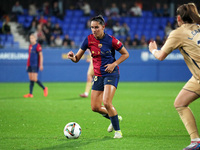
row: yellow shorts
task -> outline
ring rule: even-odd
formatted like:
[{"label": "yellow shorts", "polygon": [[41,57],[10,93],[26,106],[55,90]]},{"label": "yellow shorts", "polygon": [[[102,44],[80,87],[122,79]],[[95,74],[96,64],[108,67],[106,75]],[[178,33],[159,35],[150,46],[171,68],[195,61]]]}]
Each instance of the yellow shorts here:
[{"label": "yellow shorts", "polygon": [[87,74],[93,76],[94,76],[93,63],[91,59],[90,63]]},{"label": "yellow shorts", "polygon": [[192,76],[188,82],[184,85],[183,89],[185,89],[189,91],[193,92],[200,96],[200,85],[196,79]]}]

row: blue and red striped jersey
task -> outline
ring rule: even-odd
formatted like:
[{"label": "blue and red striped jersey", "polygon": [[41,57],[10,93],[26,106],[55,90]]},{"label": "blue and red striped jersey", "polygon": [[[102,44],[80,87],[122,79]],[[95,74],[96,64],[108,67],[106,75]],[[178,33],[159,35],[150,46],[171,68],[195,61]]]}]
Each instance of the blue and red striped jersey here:
[{"label": "blue and red striped jersey", "polygon": [[96,39],[93,34],[89,34],[83,42],[81,46],[81,49],[85,51],[86,49],[90,49],[91,54],[93,59],[93,64],[94,72],[95,76],[119,76],[119,68],[117,65],[114,69],[112,73],[109,73],[105,71],[106,67],[104,67],[105,65],[113,63],[116,59],[115,58],[115,50],[120,51],[123,46],[123,44],[118,40],[114,37],[107,34],[101,39]]},{"label": "blue and red striped jersey", "polygon": [[40,44],[38,43],[34,44],[36,45],[31,45],[30,43],[29,48],[29,54],[27,62],[27,66],[39,66],[39,52],[42,51],[42,48]]}]

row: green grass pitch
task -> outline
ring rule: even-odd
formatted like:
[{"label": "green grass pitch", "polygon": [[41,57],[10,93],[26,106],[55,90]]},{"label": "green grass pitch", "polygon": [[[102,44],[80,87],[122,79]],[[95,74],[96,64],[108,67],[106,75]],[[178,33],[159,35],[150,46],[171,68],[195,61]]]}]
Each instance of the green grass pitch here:
[{"label": "green grass pitch", "polygon": [[[189,137],[176,111],[173,106],[174,100],[176,96],[183,86],[184,82],[162,82],[158,83],[150,82],[120,82],[114,98],[113,103],[119,114],[124,118],[120,125],[123,135],[123,139],[113,139],[114,133],[107,133],[107,128],[110,122],[98,114],[91,111],[90,104],[90,98],[80,98],[79,94],[83,92],[85,87],[85,83],[78,83],[44,83],[49,89],[49,97],[43,97],[43,91],[36,83],[34,87],[34,98],[24,99],[23,95],[28,93],[29,87],[29,83],[0,83],[0,150],[10,150],[14,149],[19,150],[33,149],[44,150],[76,149],[87,150],[142,150],[146,149],[151,150],[175,150],[182,149],[191,143]],[[64,127],[67,123],[73,121],[79,123],[82,129],[82,133],[79,139],[68,139],[64,136],[63,131]],[[190,106],[197,120],[197,125],[199,126],[200,119],[197,114],[200,114],[199,103],[198,99]]]}]

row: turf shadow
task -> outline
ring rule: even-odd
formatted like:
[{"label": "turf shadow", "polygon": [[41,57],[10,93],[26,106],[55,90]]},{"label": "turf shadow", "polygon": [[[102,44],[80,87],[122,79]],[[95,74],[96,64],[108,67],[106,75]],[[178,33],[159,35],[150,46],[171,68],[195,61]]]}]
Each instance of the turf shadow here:
[{"label": "turf shadow", "polygon": [[59,99],[62,100],[80,100],[85,98],[77,97],[72,97],[74,98],[69,98]]},{"label": "turf shadow", "polygon": [[50,147],[49,147],[38,149],[36,150],[50,150],[65,149],[70,149],[70,150],[82,148],[80,147],[93,143],[105,141],[109,140],[113,140],[113,138],[111,137],[106,136],[101,139],[86,139],[88,140],[83,139],[79,140],[81,139],[65,139],[67,140],[63,139],[58,141],[65,141],[65,143],[63,144],[58,145]]},{"label": "turf shadow", "polygon": [[0,97],[0,100],[7,100],[20,99],[24,97]]}]

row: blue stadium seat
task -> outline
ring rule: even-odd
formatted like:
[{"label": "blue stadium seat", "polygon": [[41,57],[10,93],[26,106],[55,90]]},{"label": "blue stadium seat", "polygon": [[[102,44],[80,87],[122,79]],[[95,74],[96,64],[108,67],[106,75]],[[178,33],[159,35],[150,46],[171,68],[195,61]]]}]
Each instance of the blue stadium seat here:
[{"label": "blue stadium seat", "polygon": [[33,20],[33,16],[27,16],[26,19],[29,23],[30,22]]},{"label": "blue stadium seat", "polygon": [[65,30],[63,28],[63,33],[64,35],[69,34],[68,28],[67,30]]},{"label": "blue stadium seat", "polygon": [[91,16],[95,16],[95,11],[93,10],[91,10],[90,14]]},{"label": "blue stadium seat", "polygon": [[23,13],[24,15],[28,15],[28,9],[23,9],[24,12]]},{"label": "blue stadium seat", "polygon": [[68,34],[70,37],[74,36],[75,32],[74,30],[70,30],[69,29]]},{"label": "blue stadium seat", "polygon": [[19,42],[13,42],[12,46],[15,48],[19,48]]},{"label": "blue stadium seat", "polygon": [[154,38],[154,40],[157,35],[157,32],[153,31],[153,33],[151,30],[150,37],[150,38]]},{"label": "blue stadium seat", "polygon": [[74,10],[74,12],[73,12],[75,17],[78,17],[83,16],[83,11],[81,10]]},{"label": "blue stadium seat", "polygon": [[18,23],[23,24],[25,21],[26,17],[22,15],[18,15]]},{"label": "blue stadium seat", "polygon": [[88,18],[84,17],[82,17],[78,20],[82,23],[86,23],[88,20]]},{"label": "blue stadium seat", "polygon": [[142,17],[138,19],[138,23],[140,24],[144,24],[145,20],[145,18],[142,18]]},{"label": "blue stadium seat", "polygon": [[137,26],[134,22],[133,24],[129,24],[131,25],[129,26],[131,30],[135,30]]},{"label": "blue stadium seat", "polygon": [[131,22],[131,18],[129,17],[123,17],[123,21],[128,24],[132,23]]},{"label": "blue stadium seat", "polygon": [[159,24],[160,22],[160,18],[158,17],[154,17],[153,20],[154,25],[155,24]]},{"label": "blue stadium seat", "polygon": [[137,26],[137,30],[138,30],[142,31],[144,28],[144,24],[138,24]]},{"label": "blue stadium seat", "polygon": [[0,37],[2,41],[6,41],[7,39],[7,35],[1,34],[0,33]]},{"label": "blue stadium seat", "polygon": [[81,30],[76,30],[75,33],[75,35],[80,37],[81,36],[82,36],[83,31]]},{"label": "blue stadium seat", "polygon": [[12,46],[12,43],[10,42],[5,42],[4,45],[4,47],[9,48],[13,47]]},{"label": "blue stadium seat", "polygon": [[110,35],[113,35],[113,30],[111,29],[106,29],[105,32]]},{"label": "blue stadium seat", "polygon": [[57,18],[55,16],[51,16],[51,23],[55,24],[57,22]]},{"label": "blue stadium seat", "polygon": [[142,17],[149,18],[147,17],[152,17],[153,15],[151,11],[142,11]]},{"label": "blue stadium seat", "polygon": [[7,41],[10,42],[14,42],[14,38],[13,35],[7,35]]},{"label": "blue stadium seat", "polygon": [[77,24],[77,30],[84,30],[86,28],[86,24]]},{"label": "blue stadium seat", "polygon": [[87,29],[83,31],[83,36],[85,37],[92,33],[91,30]]},{"label": "blue stadium seat", "polygon": [[162,30],[160,30],[159,29],[158,34],[161,38],[162,40],[164,38],[165,34],[166,33]]},{"label": "blue stadium seat", "polygon": [[160,22],[162,25],[166,25],[167,23],[168,18],[166,17],[162,17]]},{"label": "blue stadium seat", "polygon": [[57,23],[61,26],[64,24],[62,20],[61,19],[57,19],[56,23]]},{"label": "blue stadium seat", "polygon": [[131,17],[131,23],[137,24],[136,23],[138,22],[138,18],[134,17]]},{"label": "blue stadium seat", "polygon": [[172,25],[175,21],[177,19],[174,17],[169,17],[168,20]]},{"label": "blue stadium seat", "polygon": [[148,40],[149,40],[151,36],[150,31],[148,34],[148,32],[144,34],[141,35],[143,36],[144,35],[147,41]]},{"label": "blue stadium seat", "polygon": [[70,30],[77,30],[77,24],[70,24],[69,29]]},{"label": "blue stadium seat", "polygon": [[2,20],[1,22],[0,20],[0,28],[2,28],[3,24]]},{"label": "blue stadium seat", "polygon": [[159,28],[158,24],[152,24],[151,30],[159,30]]},{"label": "blue stadium seat", "polygon": [[30,27],[31,23],[32,22],[25,22],[24,21],[23,26],[26,28]]},{"label": "blue stadium seat", "polygon": [[79,22],[79,18],[78,17],[74,17],[71,21],[71,23],[78,23]]},{"label": "blue stadium seat", "polygon": [[68,30],[69,26],[69,24],[64,23],[62,26],[63,31],[64,30]]},{"label": "blue stadium seat", "polygon": [[73,10],[66,10],[65,12],[66,16],[73,16]]},{"label": "blue stadium seat", "polygon": [[145,30],[143,31],[147,31],[151,30],[152,26],[150,22],[149,24],[145,24],[143,29]]},{"label": "blue stadium seat", "polygon": [[143,31],[139,30],[137,30],[135,34],[137,34],[140,39],[143,33]]},{"label": "blue stadium seat", "polygon": [[145,20],[146,24],[152,24],[153,21],[152,18],[148,18]]}]

